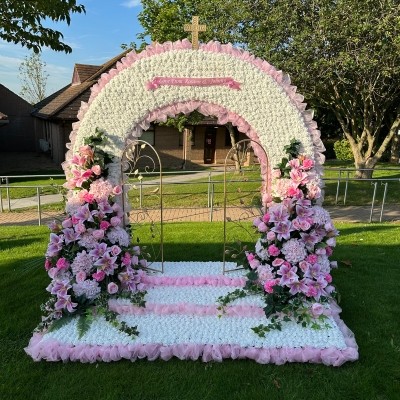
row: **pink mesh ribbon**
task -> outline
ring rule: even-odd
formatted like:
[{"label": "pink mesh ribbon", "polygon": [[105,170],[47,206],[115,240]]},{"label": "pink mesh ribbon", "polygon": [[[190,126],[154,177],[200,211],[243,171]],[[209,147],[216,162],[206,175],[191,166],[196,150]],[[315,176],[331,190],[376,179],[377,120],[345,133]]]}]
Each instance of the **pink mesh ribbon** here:
[{"label": "pink mesh ribbon", "polygon": [[209,86],[226,86],[232,89],[236,90],[240,90],[240,83],[236,81],[231,77],[209,78],[199,78],[177,77],[154,77],[151,81],[147,82],[146,87],[149,90],[155,90],[161,86],[198,86],[202,87]]}]

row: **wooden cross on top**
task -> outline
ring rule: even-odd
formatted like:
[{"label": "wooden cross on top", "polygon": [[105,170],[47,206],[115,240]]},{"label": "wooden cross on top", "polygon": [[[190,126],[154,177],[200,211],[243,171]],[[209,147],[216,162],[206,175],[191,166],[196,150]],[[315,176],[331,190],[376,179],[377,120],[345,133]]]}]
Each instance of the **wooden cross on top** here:
[{"label": "wooden cross on top", "polygon": [[193,50],[197,50],[199,48],[198,33],[206,31],[206,25],[199,25],[199,17],[197,16],[193,16],[192,19],[192,24],[185,24],[184,27],[184,31],[188,32],[192,32],[192,48]]}]

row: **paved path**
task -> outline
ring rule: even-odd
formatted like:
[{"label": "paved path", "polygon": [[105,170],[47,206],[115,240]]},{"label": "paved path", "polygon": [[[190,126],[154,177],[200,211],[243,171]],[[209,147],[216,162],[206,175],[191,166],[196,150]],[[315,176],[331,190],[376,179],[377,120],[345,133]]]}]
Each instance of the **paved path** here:
[{"label": "paved path", "polygon": [[[165,223],[172,222],[197,221],[223,221],[223,208],[217,207],[212,210],[208,208],[197,208],[163,209],[163,219]],[[340,206],[336,207],[327,207],[334,221],[362,222],[368,223],[370,219],[370,215],[371,211],[370,207],[363,207]],[[9,212],[5,211],[0,214],[0,226],[21,225],[38,225],[39,217],[38,211],[21,211]],[[160,217],[160,210],[139,210],[136,212],[131,212],[131,222],[144,221],[159,221]],[[245,210],[242,208],[229,208],[227,211],[227,216],[233,219],[252,220],[257,214],[257,209]],[[382,218],[382,222],[400,222],[400,206],[392,205],[385,206],[385,208]],[[44,226],[55,219],[62,219],[61,212],[41,212],[41,224]],[[374,211],[372,217],[372,222],[379,222],[381,209],[377,207]]]}]

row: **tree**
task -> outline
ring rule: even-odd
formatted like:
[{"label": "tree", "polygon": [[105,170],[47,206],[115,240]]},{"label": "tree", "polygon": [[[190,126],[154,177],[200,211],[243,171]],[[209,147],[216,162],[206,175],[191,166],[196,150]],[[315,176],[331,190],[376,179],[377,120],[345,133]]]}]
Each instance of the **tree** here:
[{"label": "tree", "polygon": [[27,55],[19,68],[19,76],[22,85],[20,94],[24,98],[31,104],[35,104],[43,100],[46,96],[46,88],[48,75],[45,70],[46,64],[41,58],[40,54],[33,53],[28,57]]},{"label": "tree", "polygon": [[62,51],[68,53],[72,51],[71,47],[62,42],[63,37],[62,33],[56,30],[42,26],[46,19],[56,22],[63,21],[70,25],[72,13],[80,13],[85,12],[84,6],[77,4],[77,0],[37,0],[33,1],[15,0],[2,0],[2,4],[0,16],[0,38],[8,42],[20,43],[21,45],[33,50],[35,53],[39,53],[43,46],[48,47],[56,51]]},{"label": "tree", "polygon": [[343,135],[350,143],[359,177],[371,177],[373,172],[362,171],[363,168],[374,168],[400,127],[400,5],[398,0],[337,0],[268,0],[264,1],[244,0],[239,2],[231,0],[207,2],[180,0],[143,0],[143,10],[138,17],[144,28],[142,39],[147,35],[156,41],[175,40],[183,37],[182,18],[187,22],[192,14],[200,15],[202,23],[207,23],[207,32],[202,36],[203,40],[215,39],[238,44],[290,74],[301,92],[312,106],[331,111],[340,125]]}]

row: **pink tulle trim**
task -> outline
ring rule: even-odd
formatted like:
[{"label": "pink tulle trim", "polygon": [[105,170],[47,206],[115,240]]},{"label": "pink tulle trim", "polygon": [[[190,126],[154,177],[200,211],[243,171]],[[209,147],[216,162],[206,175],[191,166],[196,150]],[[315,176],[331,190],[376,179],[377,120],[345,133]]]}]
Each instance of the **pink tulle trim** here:
[{"label": "pink tulle trim", "polygon": [[154,276],[144,275],[142,279],[142,283],[146,285],[169,286],[199,286],[203,285],[218,286],[233,286],[244,287],[246,279],[241,277],[236,277],[232,278],[227,276],[220,275],[210,276]]},{"label": "pink tulle trim", "polygon": [[[160,315],[181,314],[188,314],[200,316],[209,315],[217,315],[221,314],[221,311],[217,309],[217,305],[200,305],[184,303],[167,304],[153,303],[146,303],[146,307],[140,307],[129,304],[122,304],[111,300],[110,303],[110,309],[120,314],[137,315],[152,313]],[[265,315],[264,310],[260,307],[248,305],[238,305],[234,306],[230,306],[226,307],[224,315],[239,317],[261,317]]]},{"label": "pink tulle trim", "polygon": [[343,350],[331,347],[324,349],[310,347],[298,348],[244,348],[234,344],[217,345],[207,344],[179,344],[168,346],[164,346],[160,344],[142,344],[103,346],[79,345],[75,346],[59,343],[53,340],[42,341],[42,335],[37,333],[34,334],[25,350],[35,361],[45,360],[50,361],[78,361],[86,363],[117,361],[121,359],[135,360],[147,358],[150,362],[159,358],[166,361],[174,357],[184,360],[196,360],[201,358],[203,362],[216,361],[220,362],[225,358],[238,359],[251,359],[261,364],[273,363],[279,365],[289,362],[301,362],[320,363],[333,366],[339,366],[348,361],[356,361],[358,357],[358,348],[353,334],[340,319],[338,314],[340,309],[332,303],[332,313],[345,338],[347,348]]}]

